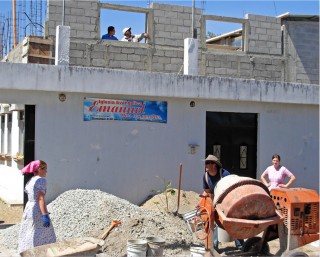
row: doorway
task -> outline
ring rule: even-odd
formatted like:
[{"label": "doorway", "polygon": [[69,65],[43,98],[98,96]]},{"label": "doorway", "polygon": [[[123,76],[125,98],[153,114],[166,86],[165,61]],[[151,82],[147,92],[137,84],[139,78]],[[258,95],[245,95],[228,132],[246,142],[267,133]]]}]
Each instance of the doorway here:
[{"label": "doorway", "polygon": [[[34,160],[35,156],[35,105],[25,105],[25,111],[24,115],[25,121],[25,125],[24,146],[24,165],[26,165],[32,161]],[[24,187],[33,175],[34,174],[25,174],[24,177]],[[23,203],[25,208],[25,206],[28,200],[28,196],[24,191],[24,193]]]},{"label": "doorway", "polygon": [[253,113],[239,113],[217,112],[206,112],[206,156],[209,154],[215,154],[221,161],[223,167],[231,173],[241,176],[256,178],[257,158],[257,114]]}]

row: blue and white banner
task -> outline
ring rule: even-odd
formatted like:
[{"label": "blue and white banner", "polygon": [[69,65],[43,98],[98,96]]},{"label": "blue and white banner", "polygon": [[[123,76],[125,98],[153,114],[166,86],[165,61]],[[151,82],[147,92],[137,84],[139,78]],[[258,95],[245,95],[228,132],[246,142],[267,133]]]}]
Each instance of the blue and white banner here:
[{"label": "blue and white banner", "polygon": [[134,121],[145,121],[152,122],[167,123],[167,101],[157,101],[135,100],[123,100],[111,99],[89,98],[84,97],[84,121],[103,120],[111,120]]}]

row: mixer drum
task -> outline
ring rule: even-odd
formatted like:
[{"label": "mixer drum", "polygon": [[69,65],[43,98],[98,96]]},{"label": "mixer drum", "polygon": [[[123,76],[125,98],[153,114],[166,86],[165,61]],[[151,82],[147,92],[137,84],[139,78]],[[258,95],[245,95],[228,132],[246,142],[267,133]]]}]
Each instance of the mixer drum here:
[{"label": "mixer drum", "polygon": [[269,194],[268,188],[261,182],[255,179],[247,177],[243,177],[235,175],[230,175],[221,179],[217,184],[214,190],[214,207],[219,203],[226,217],[233,218],[255,220],[263,219],[275,216],[276,215],[274,203]]}]

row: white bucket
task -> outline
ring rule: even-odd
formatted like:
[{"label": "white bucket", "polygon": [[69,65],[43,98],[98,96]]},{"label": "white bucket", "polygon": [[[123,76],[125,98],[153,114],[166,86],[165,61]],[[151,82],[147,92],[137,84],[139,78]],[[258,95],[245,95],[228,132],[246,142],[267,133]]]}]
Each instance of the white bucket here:
[{"label": "white bucket", "polygon": [[147,254],[147,256],[152,257],[161,257],[163,256],[163,252],[165,244],[165,240],[159,237],[147,237],[146,239],[148,243]]},{"label": "white bucket", "polygon": [[219,227],[218,228],[218,238],[219,242],[224,243],[233,241],[232,237],[226,232],[227,231]]},{"label": "white bucket", "polygon": [[192,246],[194,247],[190,247],[190,257],[203,257],[205,256],[205,252],[206,252],[204,247]]},{"label": "white bucket", "polygon": [[146,257],[147,247],[147,241],[145,240],[135,239],[133,240],[127,240],[127,257]]},{"label": "white bucket", "polygon": [[146,239],[148,243],[148,245],[147,256],[152,257],[161,257],[163,256],[163,252],[164,246],[166,243],[161,237],[147,237]]}]

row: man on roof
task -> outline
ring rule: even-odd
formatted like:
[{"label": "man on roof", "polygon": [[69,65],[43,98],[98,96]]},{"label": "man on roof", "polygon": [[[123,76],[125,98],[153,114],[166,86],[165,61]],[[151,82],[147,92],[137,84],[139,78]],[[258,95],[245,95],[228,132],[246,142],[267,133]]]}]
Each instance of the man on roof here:
[{"label": "man on roof", "polygon": [[134,42],[139,42],[143,39],[145,38],[145,39],[149,38],[149,37],[148,33],[144,33],[136,35],[133,35],[131,32],[131,27],[126,27],[128,28],[124,28],[123,31],[124,36],[121,41]]}]

